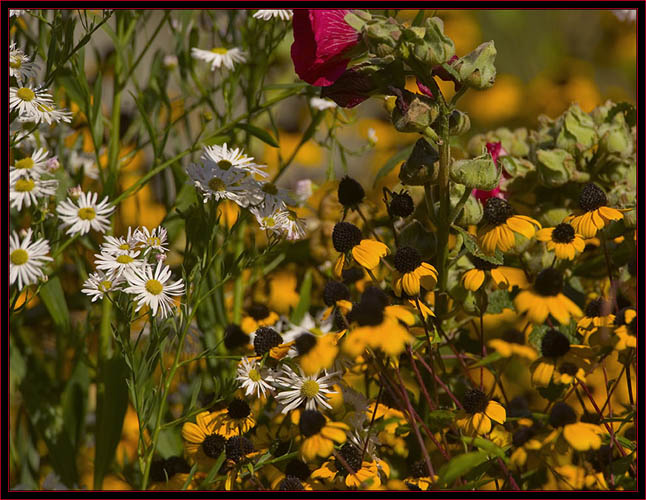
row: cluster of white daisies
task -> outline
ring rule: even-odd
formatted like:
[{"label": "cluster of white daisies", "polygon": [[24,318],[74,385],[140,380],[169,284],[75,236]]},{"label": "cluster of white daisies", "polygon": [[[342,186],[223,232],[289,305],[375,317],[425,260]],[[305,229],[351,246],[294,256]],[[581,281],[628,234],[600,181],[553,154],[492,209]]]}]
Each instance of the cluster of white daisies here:
[{"label": "cluster of white daisies", "polygon": [[[211,70],[215,71],[223,66],[229,70],[233,70],[236,63],[245,63],[247,60],[247,53],[239,48],[234,48],[216,47],[209,50],[204,50],[195,47],[191,49],[191,54],[193,58],[201,60],[211,64]],[[294,13],[290,10],[278,9],[270,9],[268,10],[259,10],[253,14],[253,18],[268,21],[277,18],[283,21],[290,21]]]},{"label": "cluster of white daisies", "polygon": [[204,203],[213,198],[216,202],[223,199],[231,200],[241,207],[246,208],[254,215],[262,230],[267,230],[291,240],[304,238],[304,221],[298,218],[293,210],[288,207],[297,203],[286,189],[277,186],[273,183],[262,180],[268,176],[265,165],[258,165],[238,148],[230,149],[226,143],[221,146],[204,147],[200,164],[190,164],[187,168],[188,175],[202,194]]},{"label": "cluster of white daisies", "polygon": [[18,122],[47,122],[47,124],[71,121],[71,113],[65,110],[56,109],[52,96],[47,90],[37,86],[33,81],[39,69],[38,65],[26,54],[12,43],[10,47],[10,77],[14,77],[18,86],[10,86],[10,110],[18,112]]},{"label": "cluster of white daisies", "polygon": [[92,302],[104,298],[107,293],[118,291],[133,295],[137,303],[135,311],[139,311],[144,305],[149,307],[153,317],[166,318],[172,311],[174,306],[173,297],[183,295],[185,287],[182,280],[171,282],[171,270],[164,262],[167,250],[167,230],[160,226],[151,231],[144,226],[133,230],[130,226],[126,237],[106,236],[104,242],[95,256],[96,272],[90,275],[83,285],[82,292],[91,297]]}]

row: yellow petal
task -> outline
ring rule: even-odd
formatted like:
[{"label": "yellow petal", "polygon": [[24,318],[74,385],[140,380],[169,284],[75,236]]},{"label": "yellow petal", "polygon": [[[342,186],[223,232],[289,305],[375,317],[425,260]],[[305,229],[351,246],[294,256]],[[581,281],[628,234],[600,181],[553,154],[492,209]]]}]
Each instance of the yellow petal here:
[{"label": "yellow petal", "polygon": [[547,241],[551,241],[554,228],[545,228],[538,231],[537,231],[535,236],[537,240],[547,242]]},{"label": "yellow petal", "polygon": [[484,281],[485,275],[484,271],[476,269],[471,269],[464,274],[463,279],[464,285],[466,289],[474,292],[478,290]]},{"label": "yellow petal", "polygon": [[407,294],[411,296],[415,296],[419,295],[420,287],[420,282],[415,273],[411,272],[403,274],[402,281],[403,289]]},{"label": "yellow petal", "polygon": [[340,254],[334,266],[333,271],[334,276],[338,279],[341,279],[342,275],[342,273],[345,261],[345,256],[344,254]]},{"label": "yellow petal", "polygon": [[506,411],[504,407],[495,401],[490,401],[487,406],[485,413],[489,418],[501,424],[505,423],[506,419]]}]

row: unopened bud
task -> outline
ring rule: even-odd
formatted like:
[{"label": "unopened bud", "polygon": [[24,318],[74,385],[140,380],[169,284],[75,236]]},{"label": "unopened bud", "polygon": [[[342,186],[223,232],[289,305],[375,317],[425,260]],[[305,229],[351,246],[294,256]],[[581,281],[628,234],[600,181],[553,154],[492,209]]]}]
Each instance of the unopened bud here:
[{"label": "unopened bud", "polygon": [[458,60],[454,66],[461,78],[462,83],[470,87],[482,90],[491,87],[495,81],[496,69],[494,64],[496,55],[496,49],[493,41],[489,41],[478,46],[475,50]]}]

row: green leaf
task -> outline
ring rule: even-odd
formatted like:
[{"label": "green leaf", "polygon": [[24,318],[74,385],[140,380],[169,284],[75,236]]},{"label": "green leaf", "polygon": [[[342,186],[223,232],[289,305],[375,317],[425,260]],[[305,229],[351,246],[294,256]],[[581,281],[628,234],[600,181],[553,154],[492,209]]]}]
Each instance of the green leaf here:
[{"label": "green leaf", "polygon": [[212,483],[213,480],[219,471],[226,457],[224,450],[218,458],[215,463],[209,471],[207,475],[203,481],[202,480],[201,486],[206,486]]},{"label": "green leaf", "polygon": [[106,361],[101,368],[101,375],[100,382],[104,388],[104,393],[98,395],[96,418],[97,433],[95,462],[94,467],[94,485],[95,489],[101,486],[105,475],[113,459],[117,444],[120,440],[124,417],[128,406],[128,392],[126,381],[128,370],[127,366],[122,356],[118,354]]},{"label": "green leaf", "polygon": [[636,126],[636,110],[635,106],[629,103],[625,102],[620,102],[615,105],[608,113],[606,121],[611,122],[615,115],[620,112],[623,113],[627,124],[631,127]]},{"label": "green leaf", "polygon": [[279,145],[274,137],[268,132],[258,127],[248,124],[237,124],[236,127],[244,130],[250,134],[256,137],[267,144],[278,149]]},{"label": "green leaf", "polygon": [[417,14],[413,20],[411,24],[413,26],[422,26],[424,25],[425,11],[422,9],[420,9]]},{"label": "green leaf", "polygon": [[488,262],[498,265],[504,265],[503,255],[498,248],[493,255],[487,255],[480,249],[474,236],[461,227],[456,225],[450,226],[464,236],[463,237],[464,245],[469,253]]},{"label": "green leaf", "polygon": [[70,327],[69,313],[64,292],[61,285],[59,277],[56,276],[49,279],[41,288],[40,293],[40,297],[43,301],[55,324],[58,329],[63,332],[67,332]]},{"label": "green leaf", "polygon": [[305,314],[309,309],[311,300],[312,274],[311,269],[308,269],[304,277],[300,290],[300,299],[290,318],[292,323],[296,324],[300,324]]},{"label": "green leaf", "polygon": [[474,368],[488,365],[501,359],[502,359],[502,355],[501,354],[497,352],[493,352],[473,365],[470,365],[470,368]]},{"label": "green leaf", "polygon": [[567,386],[560,384],[554,384],[552,382],[546,387],[540,387],[537,389],[540,395],[544,398],[552,402],[558,400],[562,395],[564,391]]},{"label": "green leaf", "polygon": [[377,174],[373,183],[373,186],[376,186],[378,181],[385,176],[391,171],[400,163],[404,161],[409,157],[412,152],[415,145],[413,144],[399,151],[389,159],[379,171]]},{"label": "green leaf", "polygon": [[497,290],[488,294],[488,304],[486,312],[490,314],[499,314],[505,309],[514,309],[510,294],[507,290]]},{"label": "green leaf", "polygon": [[548,329],[548,325],[542,324],[544,325],[533,325],[532,330],[528,337],[528,342],[536,349],[540,352],[541,348],[542,339]]},{"label": "green leaf", "polygon": [[468,436],[462,436],[461,438],[464,443],[468,445],[474,445],[483,451],[487,452],[489,455],[493,455],[497,456],[502,459],[505,463],[509,463],[509,459],[506,455],[506,449],[501,448],[491,441],[481,437],[477,437],[473,438]]},{"label": "green leaf", "polygon": [[81,443],[85,421],[88,389],[90,376],[86,365],[83,361],[78,361],[62,395],[63,419],[63,426],[75,450],[78,448]]},{"label": "green leaf", "polygon": [[437,484],[439,486],[444,487],[452,485],[455,480],[461,477],[472,469],[489,459],[489,453],[482,451],[475,451],[463,454],[453,458],[439,470],[439,478]]},{"label": "green leaf", "polygon": [[68,69],[62,69],[57,72],[56,79],[58,83],[62,86],[69,97],[73,101],[83,109],[85,102],[89,102],[89,96],[85,91],[83,87],[79,82],[78,76]]}]

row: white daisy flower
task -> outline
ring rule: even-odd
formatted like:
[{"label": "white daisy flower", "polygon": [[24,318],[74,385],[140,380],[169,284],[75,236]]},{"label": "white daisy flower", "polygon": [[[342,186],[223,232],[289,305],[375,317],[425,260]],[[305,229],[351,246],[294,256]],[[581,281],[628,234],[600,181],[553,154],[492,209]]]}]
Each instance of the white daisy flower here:
[{"label": "white daisy flower", "polygon": [[260,189],[262,192],[263,198],[262,203],[266,206],[269,211],[286,210],[286,205],[290,205],[292,206],[298,204],[289,191],[270,182],[261,183]]},{"label": "white daisy flower", "polygon": [[329,99],[316,97],[312,97],[310,100],[310,105],[315,109],[321,111],[328,109],[336,108],[337,104],[333,101]]},{"label": "white daisy flower", "polygon": [[283,210],[274,208],[273,206],[268,206],[264,204],[260,204],[249,208],[250,212],[254,215],[259,225],[261,230],[268,230],[280,234],[284,233],[284,228],[281,224],[281,219],[279,217]]},{"label": "white daisy flower", "polygon": [[127,271],[131,271],[138,270],[144,267],[148,267],[147,263],[139,258],[141,254],[139,250],[131,250],[118,253],[109,253],[103,252],[99,254],[95,254],[95,262],[97,269],[108,272],[111,272],[114,277],[120,277]]},{"label": "white daisy flower", "polygon": [[18,234],[15,230],[10,237],[10,286],[16,282],[19,290],[28,285],[37,283],[38,280],[45,277],[43,270],[44,263],[53,259],[46,255],[50,251],[49,243],[43,238],[31,243],[32,230],[30,227],[26,233],[21,243]]},{"label": "white daisy flower", "polygon": [[210,147],[205,147],[201,158],[205,161],[211,161],[217,164],[218,168],[225,170],[235,169],[243,171],[248,175],[258,175],[264,178],[270,175],[265,171],[266,165],[259,165],[254,162],[254,158],[246,156],[241,149],[237,148],[233,149],[229,148],[225,142],[222,146],[215,145]]},{"label": "white daisy flower", "polygon": [[100,248],[100,252],[104,254],[113,254],[117,255],[131,251],[140,250],[137,248],[139,241],[135,238],[136,230],[134,235],[131,227],[129,226],[127,236],[118,237],[106,235],[104,240]]},{"label": "white daisy flower", "polygon": [[245,173],[237,169],[222,170],[213,161],[209,161],[204,164],[192,164],[187,167],[187,173],[197,187],[202,191],[205,204],[211,197],[218,201],[224,199],[228,199],[243,207],[247,207],[249,203],[254,201],[258,203],[262,199],[258,183],[253,178],[246,177]]},{"label": "white daisy flower", "polygon": [[10,47],[10,77],[15,77],[19,85],[23,83],[22,82],[34,77],[36,73],[39,69],[38,65],[31,61],[29,57],[20,49],[16,48],[15,43],[12,43]]},{"label": "white daisy flower", "polygon": [[277,216],[278,223],[287,239],[288,241],[293,241],[305,238],[305,220],[297,217],[296,213],[291,210],[283,210],[278,213]]},{"label": "white daisy flower", "polygon": [[18,110],[18,120],[22,122],[28,121],[32,121],[36,122],[45,121],[49,124],[62,121],[67,122],[71,122],[71,113],[66,111],[56,110],[51,95],[44,90],[37,88],[33,89],[28,86],[18,88],[10,86],[10,111]]},{"label": "white daisy flower", "polygon": [[253,14],[253,18],[260,19],[266,21],[270,20],[274,18],[278,18],[284,21],[289,21],[293,15],[293,11],[288,9],[270,9],[266,10],[259,10]]},{"label": "white daisy flower", "polygon": [[168,251],[167,242],[167,231],[164,227],[159,226],[151,231],[146,227],[144,226],[139,228],[134,232],[133,239],[138,243],[142,243],[144,246],[144,255],[148,254],[152,249],[163,253]]},{"label": "white daisy flower", "polygon": [[280,392],[276,393],[276,398],[283,407],[281,413],[286,413],[300,406],[304,403],[307,410],[318,410],[319,408],[332,409],[327,400],[329,395],[337,392],[330,389],[337,381],[337,377],[341,372],[335,372],[328,374],[326,370],[323,376],[306,376],[299,367],[300,375],[293,371],[288,365],[282,367],[282,371],[275,379],[275,386]]},{"label": "white daisy flower", "polygon": [[124,275],[129,285],[123,290],[128,293],[135,294],[138,304],[136,310],[140,310],[144,305],[149,306],[152,312],[152,316],[157,316],[158,309],[161,318],[164,319],[170,314],[173,307],[173,300],[170,296],[178,296],[184,294],[184,285],[181,279],[173,283],[168,283],[171,276],[171,272],[169,266],[164,266],[162,262],[158,262],[153,274],[152,267],[145,267],[128,271]]},{"label": "white daisy flower", "polygon": [[108,197],[106,196],[101,202],[97,204],[98,193],[88,193],[81,193],[80,197],[76,200],[69,198],[59,203],[57,207],[57,212],[63,223],[62,227],[70,226],[66,232],[71,235],[78,233],[81,235],[88,233],[91,229],[104,234],[110,227],[109,217],[116,208],[109,205]]},{"label": "white daisy flower", "polygon": [[97,271],[89,276],[87,280],[83,284],[82,292],[90,297],[92,302],[94,302],[99,299],[103,299],[106,293],[121,289],[119,285],[123,282],[123,277],[116,277],[111,273],[104,273],[101,271]]},{"label": "white daisy flower", "polygon": [[267,392],[271,393],[274,390],[270,383],[274,378],[269,374],[269,370],[260,366],[258,361],[244,357],[238,365],[237,370],[237,375],[236,379],[241,383],[241,387],[246,390],[245,395],[250,396],[255,393],[256,398],[265,397]]},{"label": "white daisy flower", "polygon": [[11,207],[15,208],[20,211],[23,206],[28,207],[32,205],[37,205],[39,199],[55,195],[58,185],[58,181],[54,179],[50,180],[43,180],[39,178],[21,177],[15,174],[10,177],[10,197]]},{"label": "white daisy flower", "polygon": [[239,48],[228,49],[221,47],[214,48],[210,50],[202,50],[195,47],[191,49],[191,54],[193,58],[205,61],[211,64],[211,69],[212,71],[224,65],[227,69],[232,70],[234,69],[234,63],[245,63],[247,54]]},{"label": "white daisy flower", "polygon": [[72,173],[76,175],[81,168],[85,177],[96,180],[100,177],[99,169],[93,156],[86,154],[80,154],[74,150],[71,154],[68,160],[68,164]]},{"label": "white daisy flower", "polygon": [[41,175],[48,172],[47,161],[48,152],[44,148],[40,148],[29,156],[16,161],[10,167],[10,176],[13,180],[14,177],[25,177],[40,178]]}]

